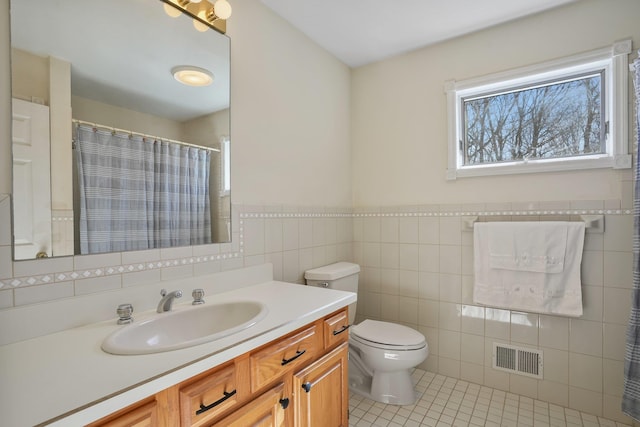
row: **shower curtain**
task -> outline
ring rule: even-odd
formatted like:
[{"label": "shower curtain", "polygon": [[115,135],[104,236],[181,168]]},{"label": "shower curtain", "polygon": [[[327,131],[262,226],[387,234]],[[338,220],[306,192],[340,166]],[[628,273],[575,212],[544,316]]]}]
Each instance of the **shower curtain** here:
[{"label": "shower curtain", "polygon": [[148,249],[211,243],[211,226],[209,192],[210,151],[164,141],[147,141],[144,137],[98,129],[80,123],[76,128],[76,160],[78,171],[80,215],[80,246],[81,254]]},{"label": "shower curtain", "polygon": [[[640,165],[636,156],[636,165],[634,189],[634,227],[633,250],[633,284],[632,305],[627,334],[627,340],[624,369],[624,386],[622,402],[622,411],[636,420],[640,420]],[[636,137],[640,143],[640,57],[631,66],[635,91]]]}]

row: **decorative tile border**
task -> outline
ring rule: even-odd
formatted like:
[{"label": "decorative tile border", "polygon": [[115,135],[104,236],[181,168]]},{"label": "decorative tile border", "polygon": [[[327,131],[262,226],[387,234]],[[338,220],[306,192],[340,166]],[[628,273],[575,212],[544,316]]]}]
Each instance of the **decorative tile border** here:
[{"label": "decorative tile border", "polygon": [[594,209],[590,210],[582,209],[568,209],[564,210],[520,210],[474,211],[447,211],[409,212],[367,212],[350,214],[354,217],[428,217],[483,216],[547,216],[570,215],[630,215],[634,213],[629,209],[622,210],[622,209],[611,210],[605,209]]},{"label": "decorative tile border", "polygon": [[242,251],[237,252],[213,255],[196,256],[166,260],[153,261],[122,265],[79,270],[46,274],[37,276],[25,277],[19,277],[10,279],[0,280],[0,289],[10,287],[14,288],[27,286],[40,285],[51,283],[84,279],[143,271],[157,270],[157,269],[195,264],[213,261],[237,258],[240,256]]},{"label": "decorative tile border", "polygon": [[241,213],[240,216],[241,219],[253,219],[276,218],[348,218],[353,217],[353,213],[319,213],[291,212],[255,212],[253,213],[249,212],[247,213]]},{"label": "decorative tile border", "polygon": [[320,213],[286,212],[269,213],[261,212],[247,212],[239,214],[241,219],[259,219],[282,218],[350,218],[373,217],[434,217],[477,216],[547,216],[570,215],[630,215],[634,213],[631,209],[538,209],[534,210],[483,210],[437,211],[391,212],[369,212],[339,213]]},{"label": "decorative tile border", "polygon": [[556,210],[482,210],[438,211],[388,212],[239,212],[239,248],[237,252],[200,256],[193,256],[168,260],[161,260],[122,265],[79,270],[25,277],[19,277],[0,280],[0,289],[13,288],[76,280],[159,269],[222,260],[238,258],[244,254],[244,220],[251,219],[313,218],[356,218],[379,217],[455,217],[478,216],[532,216],[585,215],[630,215],[634,213],[631,209],[560,209]]}]

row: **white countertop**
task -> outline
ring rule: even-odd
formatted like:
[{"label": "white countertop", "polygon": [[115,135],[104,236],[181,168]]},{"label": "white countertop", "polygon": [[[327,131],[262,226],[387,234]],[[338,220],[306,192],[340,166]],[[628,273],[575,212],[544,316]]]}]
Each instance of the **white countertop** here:
[{"label": "white countertop", "polygon": [[[336,310],[356,301],[357,296],[353,293],[273,281],[209,296],[212,304],[235,301],[257,301],[267,305],[269,311],[266,317],[250,328],[219,340],[184,349],[146,355],[112,355],[101,351],[101,343],[105,337],[122,326],[116,325],[115,319],[55,333],[11,344],[0,346],[0,386],[2,390],[0,402],[1,425],[16,427],[43,424],[65,426],[80,426],[109,414],[290,332]],[[134,318],[142,319],[147,316],[161,315],[154,313],[134,313]],[[174,304],[174,310],[188,309],[190,303]]]}]

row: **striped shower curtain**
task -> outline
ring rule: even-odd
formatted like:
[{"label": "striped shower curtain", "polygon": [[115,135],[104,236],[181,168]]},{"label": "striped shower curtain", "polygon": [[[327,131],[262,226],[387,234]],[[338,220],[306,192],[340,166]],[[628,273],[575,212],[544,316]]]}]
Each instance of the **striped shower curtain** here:
[{"label": "striped shower curtain", "polygon": [[85,125],[77,125],[75,142],[79,187],[78,197],[80,214],[79,229],[81,254],[148,249],[211,243],[211,224],[209,194],[210,152],[203,149],[162,141],[148,141],[143,137],[98,129]]},{"label": "striped shower curtain", "polygon": [[[640,421],[640,165],[636,156],[634,208],[633,269],[633,284],[632,305],[627,334],[627,339],[624,369],[624,386],[622,402],[622,411],[633,418]],[[632,68],[635,91],[636,137],[640,142],[640,57],[633,62]]]}]

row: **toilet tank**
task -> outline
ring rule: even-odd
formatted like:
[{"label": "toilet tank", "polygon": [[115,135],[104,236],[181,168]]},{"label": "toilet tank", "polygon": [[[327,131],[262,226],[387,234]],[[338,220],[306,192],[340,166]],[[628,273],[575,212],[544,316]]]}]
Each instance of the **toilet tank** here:
[{"label": "toilet tank", "polygon": [[[358,282],[360,266],[357,264],[346,262],[340,262],[308,270],[305,273],[306,284],[312,286],[316,286],[357,293],[358,289]],[[354,324],[356,309],[356,303],[349,304],[349,323]]]}]

